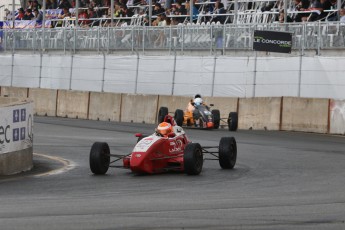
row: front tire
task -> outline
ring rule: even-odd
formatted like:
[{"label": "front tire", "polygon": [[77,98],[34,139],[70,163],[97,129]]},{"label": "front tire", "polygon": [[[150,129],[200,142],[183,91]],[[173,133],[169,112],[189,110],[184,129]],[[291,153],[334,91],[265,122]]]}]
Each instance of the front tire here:
[{"label": "front tire", "polygon": [[158,114],[158,123],[159,123],[163,122],[166,115],[168,115],[168,108],[166,107],[160,107]]},{"label": "front tire", "polygon": [[201,173],[203,165],[203,155],[201,147],[199,143],[190,143],[186,145],[184,152],[184,169],[186,174],[191,175],[198,175]]},{"label": "front tire", "polygon": [[218,129],[220,125],[220,111],[218,110],[212,110],[213,120],[214,125],[214,129]]},{"label": "front tire", "polygon": [[110,163],[110,151],[109,146],[107,143],[101,142],[95,142],[92,146],[89,158],[90,168],[93,174],[105,174],[108,170]]},{"label": "front tire", "polygon": [[236,131],[238,127],[238,113],[236,112],[230,112],[228,118],[228,125],[229,131]]},{"label": "front tire", "polygon": [[184,113],[183,110],[179,109],[178,108],[175,112],[174,118],[176,122],[176,123],[178,126],[182,126],[184,117]]},{"label": "front tire", "polygon": [[219,144],[219,163],[222,169],[233,169],[236,163],[237,157],[237,146],[236,141],[234,137],[222,137]]}]

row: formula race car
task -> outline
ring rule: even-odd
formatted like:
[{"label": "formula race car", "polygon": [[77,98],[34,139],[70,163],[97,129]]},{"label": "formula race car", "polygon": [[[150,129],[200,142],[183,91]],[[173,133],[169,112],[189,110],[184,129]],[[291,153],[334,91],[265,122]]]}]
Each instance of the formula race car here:
[{"label": "formula race car", "polygon": [[[201,173],[204,160],[208,160],[204,155],[208,153],[211,157],[219,160],[220,167],[224,169],[231,169],[235,167],[237,156],[237,145],[234,137],[222,137],[218,146],[213,146],[203,147],[198,143],[193,143],[187,136],[182,127],[177,125],[173,117],[166,115],[163,121],[152,135],[145,137],[141,134],[135,134],[138,139],[132,153],[125,155],[121,155],[111,154],[107,143],[95,142],[92,146],[89,157],[90,168],[93,174],[105,174],[109,167],[130,169],[133,173],[142,173],[151,174],[172,171],[184,172],[189,175],[197,175]],[[122,162],[122,164],[116,166],[116,163]]]},{"label": "formula race car", "polygon": [[[199,105],[194,105],[195,109],[193,113],[192,112],[184,111],[180,109],[176,109],[174,114],[174,118],[178,126],[187,127],[193,127],[205,129],[218,129],[221,121],[227,123],[229,131],[236,131],[238,124],[238,116],[237,112],[230,112],[228,118],[220,118],[220,111],[216,109],[211,110],[208,106],[201,104]],[[162,122],[164,118],[169,112],[167,107],[160,107],[158,114],[158,123]],[[214,106],[211,103],[210,106]]]}]

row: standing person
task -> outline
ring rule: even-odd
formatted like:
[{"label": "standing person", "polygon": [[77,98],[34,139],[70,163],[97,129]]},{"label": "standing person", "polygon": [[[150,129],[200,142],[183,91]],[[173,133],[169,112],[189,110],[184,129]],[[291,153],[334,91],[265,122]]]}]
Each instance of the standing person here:
[{"label": "standing person", "polygon": [[342,23],[345,23],[345,9],[340,9],[339,13],[340,15],[340,20],[338,20]]},{"label": "standing person", "polygon": [[[199,12],[195,5],[196,4],[193,4],[192,13],[192,18],[193,22],[197,21],[198,16]],[[190,15],[190,1],[188,1],[185,3],[187,14],[188,15]]]},{"label": "standing person", "polygon": [[36,17],[32,14],[32,10],[31,9],[27,9],[24,16],[23,16],[22,20],[31,20],[35,18]]},{"label": "standing person", "polygon": [[[222,3],[218,0],[215,2],[214,13],[215,14],[226,14],[226,11],[224,7],[224,4]],[[224,24],[226,19],[226,16],[217,16],[217,15],[213,17],[213,21],[216,22],[221,22],[219,23]]]},{"label": "standing person", "polygon": [[35,18],[36,22],[40,22],[43,21],[43,13],[41,12],[36,8],[34,10],[34,20]]},{"label": "standing person", "polygon": [[[185,6],[183,5],[182,4],[181,0],[177,0],[175,4],[176,8],[175,14],[178,15],[187,15],[187,12]],[[183,23],[185,21],[185,17],[177,17],[177,20],[179,23]]]}]

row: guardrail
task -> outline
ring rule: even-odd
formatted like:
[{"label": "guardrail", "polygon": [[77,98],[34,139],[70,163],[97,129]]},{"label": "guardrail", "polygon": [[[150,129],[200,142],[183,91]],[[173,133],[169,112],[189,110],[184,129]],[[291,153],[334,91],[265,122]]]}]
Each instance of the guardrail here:
[{"label": "guardrail", "polygon": [[241,24],[237,25],[229,24],[192,24],[161,27],[130,26],[123,24],[119,27],[103,27],[81,28],[77,27],[69,28],[33,29],[17,30],[16,29],[0,31],[2,35],[1,50],[9,52],[14,52],[18,50],[29,50],[33,52],[37,52],[57,50],[67,52],[76,53],[79,51],[84,51],[111,52],[121,50],[132,52],[154,50],[180,51],[195,50],[209,51],[211,54],[220,50],[226,51],[233,50],[252,50],[253,42],[253,34],[254,30],[260,30],[283,31],[292,33],[293,44],[292,49],[302,51],[308,49],[315,50],[345,48],[344,36],[345,34],[345,24],[338,22],[310,22],[297,24],[293,23],[283,24],[278,23],[260,24]]}]

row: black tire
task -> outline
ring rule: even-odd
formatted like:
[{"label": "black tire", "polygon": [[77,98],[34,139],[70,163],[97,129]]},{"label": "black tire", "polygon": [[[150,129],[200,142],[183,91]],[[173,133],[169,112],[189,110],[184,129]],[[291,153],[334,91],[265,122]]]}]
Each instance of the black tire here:
[{"label": "black tire", "polygon": [[212,110],[213,120],[214,125],[214,129],[218,129],[220,125],[220,111],[218,110]]},{"label": "black tire", "polygon": [[228,125],[229,131],[236,131],[238,127],[238,116],[237,112],[230,112],[228,118]]},{"label": "black tire", "polygon": [[174,118],[178,126],[182,126],[184,118],[184,114],[183,110],[179,109],[178,108],[175,112]]},{"label": "black tire", "polygon": [[108,170],[110,163],[110,151],[109,147],[107,143],[99,142],[95,142],[92,146],[89,158],[90,168],[93,174],[105,174]]},{"label": "black tire", "polygon": [[163,122],[166,115],[168,115],[168,108],[166,107],[160,107],[158,115],[158,123],[159,123]]},{"label": "black tire", "polygon": [[233,169],[236,163],[237,157],[237,146],[236,141],[234,137],[222,137],[219,144],[219,163],[222,169]]},{"label": "black tire", "polygon": [[184,152],[184,169],[186,174],[191,175],[197,175],[201,173],[203,165],[203,155],[201,147],[199,143],[190,143],[186,145]]}]

